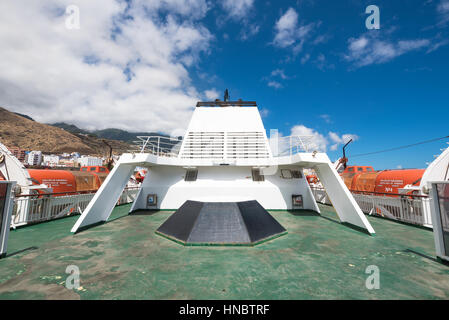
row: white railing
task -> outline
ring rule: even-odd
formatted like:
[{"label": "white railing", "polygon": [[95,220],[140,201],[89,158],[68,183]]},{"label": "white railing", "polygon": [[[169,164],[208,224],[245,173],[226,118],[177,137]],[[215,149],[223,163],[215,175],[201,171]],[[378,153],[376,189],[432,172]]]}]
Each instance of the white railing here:
[{"label": "white railing", "polygon": [[136,147],[136,149],[131,150],[131,152],[146,153],[150,153],[158,156],[177,157],[179,153],[182,141],[182,139],[169,137],[165,136],[155,135],[150,136],[137,136],[137,140],[133,142]]},{"label": "white railing", "polygon": [[[354,198],[363,212],[366,214],[380,216],[394,220],[400,221],[432,228],[431,214],[430,209],[430,201],[429,197],[423,196],[399,195],[395,196],[389,196],[385,194],[376,194],[372,193],[368,194],[352,192]],[[312,188],[312,192],[317,202],[325,204],[331,204],[331,203],[324,189],[320,188]]]},{"label": "white railing", "polygon": [[291,156],[297,153],[304,152],[309,152],[313,151],[318,148],[313,141],[314,136],[305,136],[293,135],[291,136],[274,138],[270,138],[270,146],[274,157],[287,156]]},{"label": "white railing", "polygon": [[[150,153],[158,156],[177,157],[180,151],[182,142],[182,137],[176,138],[157,135],[150,136],[137,136],[138,140],[134,141],[133,140],[135,148],[129,151],[131,152],[144,153]],[[314,141],[314,136],[306,135],[291,135],[293,136],[281,137],[273,137],[269,139],[271,149],[273,157],[287,156],[291,156],[297,153],[304,152],[311,152],[319,149],[319,148]],[[201,142],[201,146],[197,146],[200,150],[205,149]],[[208,143],[212,146],[213,146],[213,143]],[[224,142],[221,143],[224,147]]]},{"label": "white railing", "polygon": [[[66,216],[82,213],[89,203],[95,194],[96,193],[87,193],[83,194],[72,194],[55,196],[50,194],[46,195],[19,196],[14,199],[14,204],[11,222],[11,227],[13,228],[29,224],[52,220]],[[135,198],[139,189],[137,188],[126,188],[121,195],[117,204],[124,204],[134,201]]]}]

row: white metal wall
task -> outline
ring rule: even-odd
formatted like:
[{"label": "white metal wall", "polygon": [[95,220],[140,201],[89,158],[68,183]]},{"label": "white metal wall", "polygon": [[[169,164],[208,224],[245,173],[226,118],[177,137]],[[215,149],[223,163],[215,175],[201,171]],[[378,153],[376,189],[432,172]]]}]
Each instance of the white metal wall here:
[{"label": "white metal wall", "polygon": [[[319,211],[309,186],[303,175],[301,179],[282,179],[279,170],[273,175],[265,175],[265,181],[257,182],[252,180],[252,167],[237,167],[233,166],[227,167],[199,167],[197,180],[192,182],[184,181],[186,169],[178,167],[159,166],[151,168],[147,177],[142,184],[142,189],[131,210],[147,209],[146,198],[148,194],[156,194],[158,198],[158,206],[154,209],[178,209],[186,200],[192,200],[208,202],[230,202],[252,200],[257,200],[265,209],[292,209],[292,194],[299,194],[303,196],[304,209]],[[290,167],[281,167],[285,169]]]}]

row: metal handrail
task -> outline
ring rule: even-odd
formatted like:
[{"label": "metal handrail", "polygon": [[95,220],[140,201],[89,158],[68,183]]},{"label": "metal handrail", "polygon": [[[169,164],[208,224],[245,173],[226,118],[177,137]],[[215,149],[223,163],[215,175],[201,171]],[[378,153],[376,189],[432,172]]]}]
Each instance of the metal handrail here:
[{"label": "metal handrail", "polygon": [[[130,150],[130,152],[143,153],[150,153],[158,156],[177,157],[180,151],[182,139],[159,135],[152,135],[148,136],[137,136],[138,140],[133,141],[137,149]],[[310,152],[318,147],[313,141],[314,136],[308,135],[293,135],[289,136],[275,138],[277,143],[277,151],[271,144],[272,153],[274,157],[289,156],[302,152]],[[274,141],[271,139],[270,144]]]},{"label": "metal handrail", "polygon": [[[352,195],[362,211],[366,214],[383,217],[389,219],[423,226],[428,228],[432,228],[432,221],[430,209],[430,197],[423,195],[393,194],[374,192],[353,191]],[[312,193],[316,201],[324,204],[333,205],[327,194],[324,188],[311,187]]]},{"label": "metal handrail", "polygon": [[274,149],[272,144],[273,140],[270,140],[271,149],[272,149],[272,153],[274,157],[287,156],[291,156],[298,153],[303,152],[307,153],[317,147],[313,141],[313,136],[309,135],[292,135],[290,136],[274,138],[277,139],[277,150],[273,150]]},{"label": "metal handrail", "polygon": [[[24,195],[14,198],[13,216],[11,222],[11,227],[15,228],[19,226],[47,221],[70,215],[82,213],[95,195],[95,192],[89,193],[70,194],[66,193],[54,193],[34,195]],[[130,187],[124,189],[118,200],[117,204],[122,204],[134,201],[139,191],[139,187]]]},{"label": "metal handrail", "polygon": [[[348,190],[352,193],[356,193],[360,194],[377,196],[380,195],[391,196],[400,197],[404,197],[423,198],[427,198],[430,196],[426,195],[406,194],[396,193],[392,193],[378,192],[370,191],[354,190],[350,189]],[[319,187],[311,186],[311,189],[320,190],[326,191],[325,190],[325,188],[321,187]]]},{"label": "metal handrail", "polygon": [[137,141],[133,141],[137,149],[135,150],[131,150],[131,152],[146,153],[150,153],[158,156],[177,157],[179,153],[181,145],[182,139],[165,136],[159,135],[151,135],[149,136],[137,136]]},{"label": "metal handrail", "polygon": [[[65,192],[49,193],[45,193],[25,194],[20,194],[14,197],[17,198],[21,198],[43,196],[49,197],[53,196],[66,195],[74,195],[89,194],[93,194],[97,192],[99,190],[85,190],[81,191],[69,191]],[[127,187],[123,190],[130,190],[137,189],[141,188],[137,186],[135,187]]]}]

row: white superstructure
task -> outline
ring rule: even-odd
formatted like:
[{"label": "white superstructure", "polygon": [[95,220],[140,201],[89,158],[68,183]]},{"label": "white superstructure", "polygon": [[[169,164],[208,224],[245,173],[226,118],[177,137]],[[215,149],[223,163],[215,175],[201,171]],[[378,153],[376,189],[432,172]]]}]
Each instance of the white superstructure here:
[{"label": "white superstructure", "polygon": [[142,142],[141,152],[123,154],[119,161],[74,226],[71,232],[76,232],[79,228],[107,220],[117,200],[136,166],[148,168],[148,172],[134,203],[130,211],[142,209],[167,209],[176,210],[187,200],[210,202],[230,202],[256,200],[267,210],[309,209],[320,212],[303,172],[304,168],[313,168],[320,178],[342,222],[357,226],[374,235],[373,229],[339,176],[326,154],[314,151],[308,152],[306,144],[307,138],[291,137],[269,142],[256,102],[233,101],[218,101],[206,103],[200,102],[194,111],[186,133],[182,142],[174,139],[170,142],[163,138],[139,137]]}]

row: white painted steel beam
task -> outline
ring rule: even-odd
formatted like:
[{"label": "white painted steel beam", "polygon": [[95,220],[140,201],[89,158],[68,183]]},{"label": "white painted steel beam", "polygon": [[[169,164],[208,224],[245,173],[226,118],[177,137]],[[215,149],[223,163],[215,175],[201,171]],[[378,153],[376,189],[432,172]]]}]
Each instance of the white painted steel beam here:
[{"label": "white painted steel beam", "polygon": [[119,163],[119,162],[107,177],[89,204],[71,230],[71,232],[76,232],[80,229],[94,224],[107,221],[111,213],[122,193],[135,169],[136,164]]},{"label": "white painted steel beam", "polygon": [[374,235],[375,231],[363,213],[352,195],[337,172],[330,163],[325,164],[318,164],[314,168],[328,195],[342,223],[348,223],[354,226],[361,228]]}]

